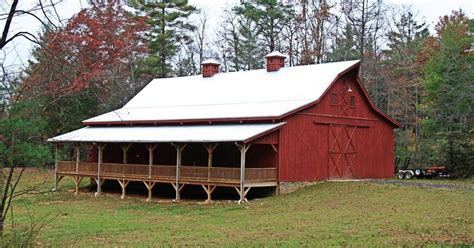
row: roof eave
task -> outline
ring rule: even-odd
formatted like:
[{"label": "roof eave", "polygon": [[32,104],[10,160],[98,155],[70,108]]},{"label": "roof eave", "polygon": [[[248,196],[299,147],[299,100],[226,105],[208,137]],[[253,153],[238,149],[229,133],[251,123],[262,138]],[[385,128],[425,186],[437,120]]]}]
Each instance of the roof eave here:
[{"label": "roof eave", "polygon": [[247,139],[243,141],[246,145],[247,144],[255,140],[264,136],[280,129],[287,123],[285,122],[281,122],[280,125],[277,126],[264,132],[258,134]]}]

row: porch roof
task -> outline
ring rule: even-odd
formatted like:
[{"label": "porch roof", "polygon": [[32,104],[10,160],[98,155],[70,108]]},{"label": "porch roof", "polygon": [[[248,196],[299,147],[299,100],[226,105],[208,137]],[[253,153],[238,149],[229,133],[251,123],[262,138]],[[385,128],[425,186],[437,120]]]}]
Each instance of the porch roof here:
[{"label": "porch roof", "polygon": [[137,143],[170,142],[241,142],[247,143],[255,139],[278,129],[283,126],[285,122],[280,123],[262,124],[239,124],[217,125],[170,126],[157,126],[99,127],[85,127],[47,140],[50,142],[64,143],[81,142],[114,143]]}]

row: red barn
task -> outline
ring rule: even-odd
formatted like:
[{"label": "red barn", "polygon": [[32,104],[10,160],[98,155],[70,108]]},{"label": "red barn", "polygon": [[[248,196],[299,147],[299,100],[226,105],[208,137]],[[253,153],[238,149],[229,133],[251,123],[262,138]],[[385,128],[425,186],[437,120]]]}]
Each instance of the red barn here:
[{"label": "red barn", "polygon": [[[359,178],[388,178],[393,175],[394,153],[394,129],[400,125],[381,111],[373,104],[358,78],[360,61],[350,61],[284,68],[285,56],[276,51],[266,56],[267,69],[219,74],[219,63],[214,60],[203,61],[203,75],[153,80],[122,108],[84,121],[86,127],[51,139],[55,144],[66,143],[76,143],[76,157],[70,161],[56,161],[56,185],[63,176],[72,176],[76,182],[76,191],[82,178],[89,177],[96,180],[98,195],[104,180],[117,180],[122,187],[124,197],[128,181],[144,182],[150,197],[155,183],[171,183],[176,190],[176,201],[180,196],[180,191],[186,185],[201,185],[210,199],[215,187],[234,187],[242,200],[250,189],[256,187],[273,187],[277,190],[280,182],[288,182]],[[81,160],[80,152],[86,149],[90,156]]]}]

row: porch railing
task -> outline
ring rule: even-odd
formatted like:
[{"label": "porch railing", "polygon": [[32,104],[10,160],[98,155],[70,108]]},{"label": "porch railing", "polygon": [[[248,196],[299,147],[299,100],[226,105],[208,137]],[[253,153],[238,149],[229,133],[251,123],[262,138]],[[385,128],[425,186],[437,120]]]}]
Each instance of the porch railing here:
[{"label": "porch railing", "polygon": [[[131,164],[107,163],[102,163],[100,172],[101,176],[108,176],[120,178],[149,178],[174,179],[176,174],[176,167],[169,165],[155,165]],[[184,180],[209,181],[240,181],[240,168],[218,167],[190,166],[180,166],[180,179]],[[80,162],[77,167],[75,161],[58,161],[57,173],[74,174],[89,176],[96,176],[98,167],[97,163],[85,162]],[[245,182],[265,182],[277,180],[277,168],[245,168]]]}]

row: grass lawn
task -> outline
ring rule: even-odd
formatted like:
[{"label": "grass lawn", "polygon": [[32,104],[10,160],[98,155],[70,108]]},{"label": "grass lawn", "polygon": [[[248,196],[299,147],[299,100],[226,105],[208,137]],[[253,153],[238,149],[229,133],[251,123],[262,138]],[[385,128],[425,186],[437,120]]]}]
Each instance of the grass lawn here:
[{"label": "grass lawn", "polygon": [[[40,233],[35,241],[35,245],[52,246],[181,246],[187,245],[216,246],[392,246],[406,245],[411,246],[438,246],[459,244],[474,245],[474,190],[426,188],[382,184],[366,182],[326,182],[307,187],[289,194],[252,200],[249,205],[238,205],[229,201],[219,201],[209,204],[194,201],[175,204],[168,201],[159,201],[145,202],[143,198],[131,197],[121,200],[118,194],[107,194],[98,198],[93,197],[93,193],[82,193],[76,196],[68,190],[73,189],[72,179],[64,179],[61,183],[62,191],[55,193],[22,196],[16,200],[14,209],[15,223],[22,225],[29,224],[28,210],[36,219],[46,215],[57,215]],[[50,172],[29,170],[24,177],[23,188],[27,185],[47,181],[47,185],[43,185],[44,189],[52,187]]]}]

